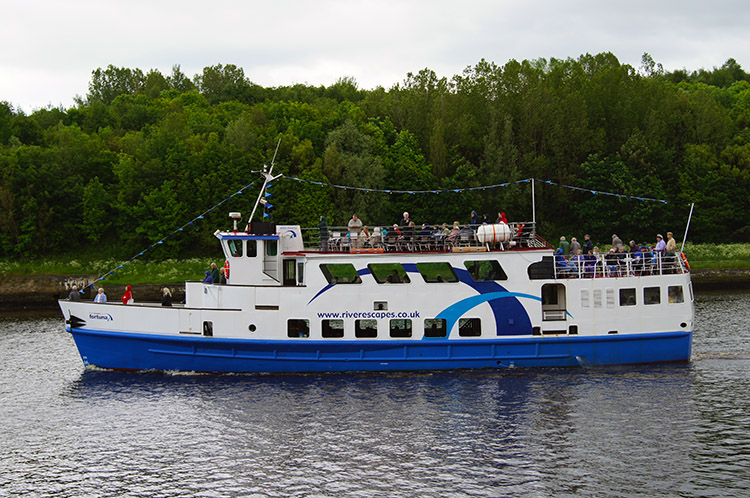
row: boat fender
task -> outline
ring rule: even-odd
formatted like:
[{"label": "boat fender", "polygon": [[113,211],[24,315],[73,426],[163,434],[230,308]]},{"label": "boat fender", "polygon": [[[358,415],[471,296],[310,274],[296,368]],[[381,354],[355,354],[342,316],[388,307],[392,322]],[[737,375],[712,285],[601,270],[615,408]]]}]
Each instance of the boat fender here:
[{"label": "boat fender", "polygon": [[229,274],[230,270],[229,261],[227,260],[225,260],[224,268],[225,272],[225,278],[228,279],[229,279]]},{"label": "boat fender", "polygon": [[689,270],[690,270],[690,266],[687,259],[685,254],[682,252],[680,253],[682,261],[685,267]]}]

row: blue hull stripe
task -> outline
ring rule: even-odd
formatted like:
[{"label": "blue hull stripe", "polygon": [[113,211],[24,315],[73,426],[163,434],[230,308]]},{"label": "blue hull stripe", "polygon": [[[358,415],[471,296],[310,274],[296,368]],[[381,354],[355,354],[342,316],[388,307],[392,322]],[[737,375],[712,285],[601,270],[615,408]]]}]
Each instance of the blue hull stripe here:
[{"label": "blue hull stripe", "polygon": [[280,341],[233,339],[197,336],[170,336],[73,329],[72,333],[84,363],[106,368],[133,370],[170,370],[212,372],[310,372],[343,371],[432,370],[469,368],[538,367],[556,366],[563,367],[642,363],[690,360],[692,332],[682,331],[658,333],[587,336],[542,337],[451,340],[430,340],[326,341],[303,339],[293,339]]}]

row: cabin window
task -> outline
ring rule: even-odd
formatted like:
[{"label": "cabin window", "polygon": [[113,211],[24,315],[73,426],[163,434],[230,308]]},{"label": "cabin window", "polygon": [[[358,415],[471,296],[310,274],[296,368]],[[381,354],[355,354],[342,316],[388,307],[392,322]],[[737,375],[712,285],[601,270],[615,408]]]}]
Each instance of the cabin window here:
[{"label": "cabin window", "polygon": [[643,289],[644,293],[644,304],[649,305],[660,304],[660,287],[646,287]]},{"label": "cabin window", "polygon": [[257,256],[257,241],[255,240],[247,240],[246,243],[246,257],[251,257],[253,258]]},{"label": "cabin window", "polygon": [[446,337],[447,333],[446,327],[447,327],[445,319],[424,319],[424,337]]},{"label": "cabin window", "polygon": [[241,257],[243,254],[243,240],[238,240],[231,239],[227,241],[230,254],[233,257]]},{"label": "cabin window", "polygon": [[278,241],[276,240],[266,240],[266,256],[276,256],[278,252]]},{"label": "cabin window", "polygon": [[287,323],[287,327],[288,331],[287,333],[288,337],[293,338],[305,338],[309,337],[310,333],[309,320],[305,319],[289,319]]},{"label": "cabin window", "polygon": [[437,262],[433,263],[417,263],[416,265],[417,269],[423,278],[425,282],[430,283],[459,282],[459,280],[455,272],[449,263],[445,262],[444,263]]},{"label": "cabin window", "polygon": [[481,320],[478,318],[459,318],[459,336],[465,337],[476,336],[481,336]]},{"label": "cabin window", "polygon": [[668,286],[668,303],[683,303],[684,299],[683,286]]},{"label": "cabin window", "polygon": [[412,320],[408,319],[392,319],[389,324],[390,326],[390,337],[397,338],[407,338],[412,336]]},{"label": "cabin window", "polygon": [[302,262],[298,262],[297,267],[297,281],[301,286],[304,282],[304,263]]},{"label": "cabin window", "polygon": [[541,289],[542,307],[542,319],[546,321],[549,320],[566,320],[566,298],[564,285],[560,284],[544,284]]},{"label": "cabin window", "polygon": [[355,321],[355,337],[360,338],[373,338],[377,337],[377,320],[373,319],[359,319]]},{"label": "cabin window", "polygon": [[339,263],[337,264],[321,264],[320,267],[329,284],[358,284],[362,282],[360,277],[352,263]]},{"label": "cabin window", "polygon": [[619,290],[619,300],[620,306],[636,306],[636,288],[624,288]]},{"label": "cabin window", "polygon": [[344,338],[344,321],[340,319],[326,319],[321,322],[321,326],[322,328],[321,332],[323,338]]},{"label": "cabin window", "polygon": [[368,264],[368,268],[377,282],[381,284],[384,283],[394,284],[403,283],[410,283],[410,279],[407,274],[402,265],[398,263],[374,263]]},{"label": "cabin window", "polygon": [[474,281],[483,281],[504,280],[508,279],[507,275],[497,260],[471,260],[463,262],[467,270],[468,270]]},{"label": "cabin window", "polygon": [[527,269],[528,276],[531,280],[548,279],[555,279],[554,261],[551,256],[544,256],[541,261],[535,262],[529,265]]}]

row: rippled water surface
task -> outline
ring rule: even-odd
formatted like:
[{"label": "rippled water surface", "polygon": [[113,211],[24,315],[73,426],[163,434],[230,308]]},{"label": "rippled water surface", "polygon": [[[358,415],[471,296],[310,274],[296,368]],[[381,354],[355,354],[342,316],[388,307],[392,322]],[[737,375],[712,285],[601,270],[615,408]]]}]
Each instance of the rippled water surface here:
[{"label": "rippled water surface", "polygon": [[604,368],[384,374],[279,375],[171,375],[156,373],[129,374],[85,369],[59,315],[0,318],[0,496],[138,496],[419,497],[706,496],[750,496],[750,293],[699,294],[691,364]]}]

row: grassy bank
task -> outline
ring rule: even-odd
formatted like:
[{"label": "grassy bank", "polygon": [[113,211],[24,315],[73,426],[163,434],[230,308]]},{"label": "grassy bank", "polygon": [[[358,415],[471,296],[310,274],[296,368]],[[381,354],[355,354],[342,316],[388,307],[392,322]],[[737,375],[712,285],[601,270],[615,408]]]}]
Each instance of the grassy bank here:
[{"label": "grassy bank", "polygon": [[[223,259],[209,258],[170,259],[162,261],[145,261],[137,260],[129,263],[112,259],[77,259],[62,256],[28,261],[0,261],[0,275],[103,275],[112,270],[116,270],[113,274],[106,277],[105,282],[109,284],[145,284],[149,283],[170,284],[178,284],[188,280],[201,280],[213,260],[219,265],[223,265]],[[750,268],[750,244],[696,244],[688,243],[685,247],[685,252],[693,269],[713,269]]]}]

